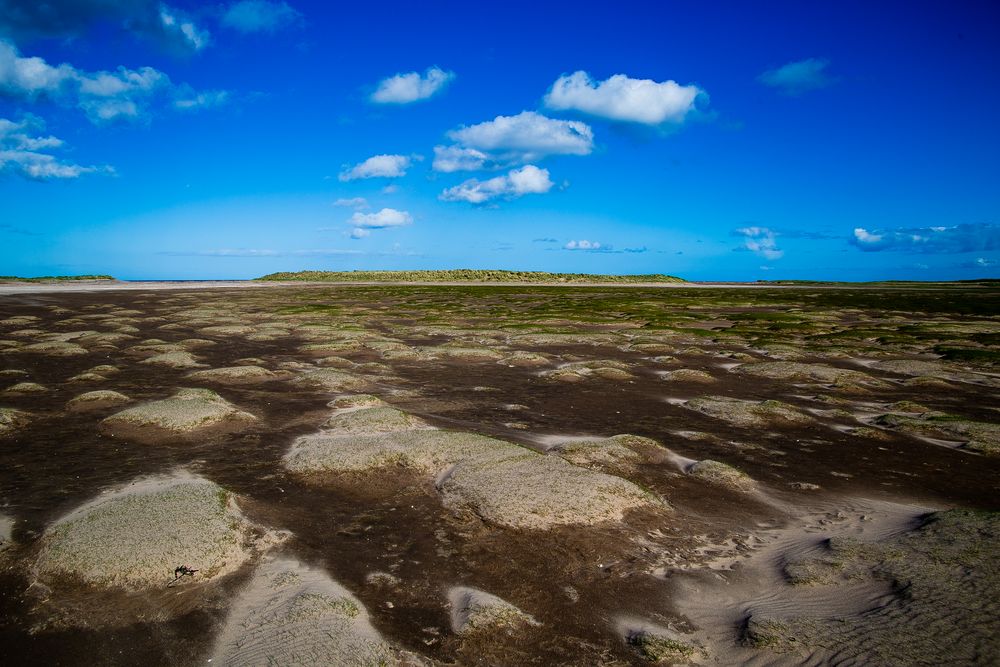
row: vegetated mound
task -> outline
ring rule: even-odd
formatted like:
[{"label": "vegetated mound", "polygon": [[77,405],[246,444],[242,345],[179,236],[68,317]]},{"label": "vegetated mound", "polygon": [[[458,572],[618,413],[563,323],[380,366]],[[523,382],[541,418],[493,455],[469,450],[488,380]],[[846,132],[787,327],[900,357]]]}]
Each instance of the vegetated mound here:
[{"label": "vegetated mound", "polygon": [[784,402],[769,400],[758,402],[719,396],[693,398],[683,405],[688,408],[737,426],[756,428],[791,424],[798,425],[810,423],[812,419]]},{"label": "vegetated mound", "polygon": [[256,421],[256,417],[240,410],[213,391],[205,389],[181,389],[172,397],[131,407],[108,417],[101,422],[101,430],[111,435],[121,435],[143,441],[155,441],[172,436],[182,436],[196,432],[201,433],[207,430],[222,432],[231,432],[239,430]]},{"label": "vegetated mound", "polygon": [[324,573],[291,559],[280,559],[260,566],[249,583],[232,605],[228,618],[218,638],[211,662],[218,665],[328,665],[332,666],[420,664],[420,660],[386,642],[372,625],[364,605],[346,589]]},{"label": "vegetated mound", "polygon": [[186,376],[191,379],[232,385],[261,383],[284,378],[287,374],[277,373],[255,365],[224,367],[191,372]]},{"label": "vegetated mound", "polygon": [[119,392],[108,390],[100,390],[83,393],[77,396],[67,402],[66,406],[69,411],[74,412],[83,412],[121,405],[131,402],[131,398]]},{"label": "vegetated mound", "polygon": [[743,364],[733,369],[735,373],[778,380],[821,383],[844,389],[861,388],[885,388],[889,386],[886,382],[860,371],[837,368],[821,364],[814,364],[786,361],[776,361],[774,362],[759,362]]},{"label": "vegetated mound", "polygon": [[0,407],[0,437],[11,434],[19,430],[28,424],[31,420],[29,413],[11,408]]},{"label": "vegetated mound", "polygon": [[517,607],[494,595],[474,588],[458,586],[449,590],[448,595],[452,630],[460,635],[484,632],[493,633],[505,632],[509,634],[526,626],[534,626],[541,625],[533,617]]},{"label": "vegetated mound", "polygon": [[255,526],[244,519],[230,494],[214,482],[185,473],[168,476],[139,479],[126,486],[92,500],[53,523],[42,536],[37,568],[39,576],[47,582],[65,576],[94,586],[138,589],[164,585],[170,582],[176,568],[182,566],[196,570],[197,580],[211,579],[235,570],[263,543]]},{"label": "vegetated mound", "polygon": [[31,277],[9,276],[0,276],[0,282],[24,282],[35,283],[54,282],[77,281],[116,281],[115,277],[108,275],[76,275],[74,276],[43,276]]},{"label": "vegetated mound", "polygon": [[704,459],[690,466],[688,474],[716,485],[725,487],[742,492],[751,492],[756,490],[756,483],[750,476],[740,470],[722,462],[708,459]]},{"label": "vegetated mound", "polygon": [[622,434],[605,438],[572,440],[554,445],[550,450],[568,461],[577,465],[606,464],[627,464],[647,461],[666,451],[654,440],[630,434]]},{"label": "vegetated mound", "polygon": [[[444,505],[456,511],[469,511],[494,524],[517,528],[542,529],[557,525],[584,524],[621,519],[626,510],[655,503],[655,499],[635,485],[621,478],[578,467],[556,456],[543,455],[514,444],[475,434],[430,429],[377,432],[377,428],[406,427],[393,416],[374,420],[372,431],[361,434],[353,429],[368,420],[352,421],[348,428],[323,431],[298,438],[284,458],[285,468],[308,479],[322,473],[369,473],[386,467],[403,466],[435,478]],[[334,416],[333,421],[367,412],[385,416],[387,408],[371,408]]]},{"label": "vegetated mound", "polygon": [[256,279],[263,281],[356,282],[474,282],[497,283],[605,283],[628,284],[653,283],[679,283],[687,281],[677,277],[663,274],[615,275],[496,270],[456,269],[451,270],[393,271],[308,271],[272,273]]},{"label": "vegetated mound", "polygon": [[785,617],[754,614],[748,619],[744,638],[749,645],[779,652],[811,653],[823,650],[828,657],[822,661],[837,664],[922,665],[959,664],[1000,664],[1000,635],[995,631],[1000,605],[1000,513],[953,510],[928,515],[920,528],[881,542],[869,543],[847,538],[832,538],[826,545],[826,552],[819,557],[789,563],[784,570],[792,585],[818,587],[849,585],[868,580],[890,582],[894,594],[886,601],[861,613],[834,617]]},{"label": "vegetated mound", "polygon": [[1000,456],[1000,424],[976,421],[963,417],[942,412],[931,411],[918,414],[887,413],[876,418],[875,423],[880,426],[904,432],[912,435],[962,443],[959,448],[991,456]]}]

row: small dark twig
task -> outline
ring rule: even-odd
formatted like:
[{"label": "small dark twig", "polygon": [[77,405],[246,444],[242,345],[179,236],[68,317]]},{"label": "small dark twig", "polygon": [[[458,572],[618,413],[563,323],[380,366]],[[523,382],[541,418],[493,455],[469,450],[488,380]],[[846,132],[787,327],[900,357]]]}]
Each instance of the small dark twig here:
[{"label": "small dark twig", "polygon": [[171,583],[175,582],[181,578],[185,576],[193,576],[198,570],[189,568],[186,566],[182,565],[175,568],[174,573],[174,579]]}]

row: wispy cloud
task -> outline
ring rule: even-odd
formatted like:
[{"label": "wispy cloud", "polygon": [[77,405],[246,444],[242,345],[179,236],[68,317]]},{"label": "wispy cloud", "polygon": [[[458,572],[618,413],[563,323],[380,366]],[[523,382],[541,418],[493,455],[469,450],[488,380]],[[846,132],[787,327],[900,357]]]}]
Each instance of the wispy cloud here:
[{"label": "wispy cloud", "polygon": [[369,207],[368,201],[363,197],[355,197],[353,198],[340,198],[332,202],[334,206],[357,209],[365,209]]},{"label": "wispy cloud", "polygon": [[588,155],[594,150],[593,130],[584,122],[553,119],[532,111],[525,111],[514,116],[498,116],[492,120],[469,126],[464,126],[447,133],[448,138],[456,143],[452,146],[440,146],[435,148],[435,168],[439,171],[453,171],[529,163],[551,155]]},{"label": "wispy cloud", "polygon": [[868,230],[864,228],[856,228],[848,242],[865,252],[891,251],[914,253],[958,253],[995,251],[1000,250],[1000,225],[989,223],[976,223],[951,226],[940,226]]},{"label": "wispy cloud", "polygon": [[419,72],[398,73],[379,82],[370,99],[373,103],[386,104],[407,104],[428,99],[441,92],[455,77],[454,73],[435,66],[427,69],[422,76]]},{"label": "wispy cloud", "polygon": [[60,180],[75,179],[83,175],[93,173],[115,173],[110,166],[84,166],[61,160],[50,152],[64,146],[63,140],[50,135],[46,136],[37,133],[44,131],[44,122],[35,116],[26,116],[18,122],[0,118],[0,173],[12,173],[33,180]]},{"label": "wispy cloud", "polygon": [[519,169],[514,169],[503,175],[483,181],[476,179],[470,179],[456,186],[444,190],[439,197],[442,201],[463,201],[475,204],[481,204],[497,198],[513,199],[528,194],[542,194],[548,192],[554,184],[550,179],[549,171],[532,165],[527,165]]},{"label": "wispy cloud", "polygon": [[835,83],[836,79],[828,74],[826,70],[830,63],[827,59],[814,58],[807,59],[788,63],[780,67],[766,71],[759,76],[758,80],[765,85],[775,88],[787,95],[796,96],[806,92],[827,87]]},{"label": "wispy cloud", "polygon": [[272,33],[278,30],[298,25],[304,21],[301,13],[286,3],[266,0],[242,0],[229,5],[224,11],[221,18],[221,24],[225,27],[244,33]]},{"label": "wispy cloud", "polygon": [[734,230],[733,235],[743,237],[743,244],[737,249],[750,251],[769,260],[775,260],[783,257],[784,251],[778,248],[775,237],[775,233],[767,227],[751,226]]},{"label": "wispy cloud", "polygon": [[622,74],[617,74],[597,83],[583,70],[558,78],[544,99],[545,105],[551,109],[565,111],[576,111],[611,120],[652,125],[659,125],[665,123],[680,124],[695,110],[697,99],[706,99],[707,95],[695,85],[681,85],[672,80],[658,82],[648,79],[634,79]]},{"label": "wispy cloud", "polygon": [[[339,174],[339,181],[346,181],[381,177],[386,178],[393,178],[405,176],[407,170],[412,164],[414,157],[395,154],[379,154],[371,157],[358,164],[347,168]],[[420,159],[418,155],[416,159]]]}]

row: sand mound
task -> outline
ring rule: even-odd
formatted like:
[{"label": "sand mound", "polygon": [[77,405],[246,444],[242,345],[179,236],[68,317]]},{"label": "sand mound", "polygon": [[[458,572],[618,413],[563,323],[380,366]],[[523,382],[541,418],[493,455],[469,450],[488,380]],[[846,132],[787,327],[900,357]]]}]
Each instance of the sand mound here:
[{"label": "sand mound", "polygon": [[385,406],[363,408],[337,414],[331,417],[324,423],[323,428],[332,434],[345,434],[349,433],[364,434],[411,430],[423,428],[430,428],[423,420],[391,407]]},{"label": "sand mound", "polygon": [[183,434],[210,429],[225,431],[240,430],[256,420],[254,416],[238,409],[213,391],[205,389],[181,389],[173,397],[132,407],[111,416],[100,422],[103,430],[112,434],[122,430],[128,435],[142,439],[145,434],[152,438],[172,434]]},{"label": "sand mound", "polygon": [[838,368],[820,364],[813,364],[785,361],[742,364],[733,369],[736,374],[795,382],[814,382],[831,385],[841,389],[862,388],[885,388],[890,386],[885,382],[863,372]]},{"label": "sand mound", "polygon": [[27,353],[40,354],[50,356],[74,356],[88,354],[88,350],[80,345],[68,342],[53,341],[30,344],[18,348],[18,351]]},{"label": "sand mound", "polygon": [[38,575],[44,580],[66,576],[95,586],[137,589],[164,585],[172,581],[174,569],[182,565],[197,570],[196,580],[211,579],[233,571],[250,558],[258,543],[251,534],[254,527],[243,518],[230,495],[215,483],[181,472],[172,476],[142,479],[122,488],[98,497],[55,522],[44,532],[37,561]]},{"label": "sand mound", "polygon": [[294,379],[293,383],[312,388],[329,391],[354,391],[362,388],[365,383],[364,379],[355,376],[341,371],[329,368],[323,368],[305,372]]},{"label": "sand mound", "polygon": [[516,351],[503,359],[501,363],[516,367],[531,367],[547,365],[551,363],[548,357],[543,355],[526,351]]},{"label": "sand mound", "polygon": [[662,373],[662,378],[667,381],[709,383],[713,383],[717,381],[712,375],[704,371],[695,369],[679,369],[672,371],[667,371]]},{"label": "sand mound", "polygon": [[458,511],[470,511],[489,522],[516,528],[543,528],[565,524],[585,524],[620,519],[628,509],[655,502],[648,494],[626,480],[575,466],[557,457],[543,455],[513,444],[474,434],[427,429],[356,435],[339,432],[321,432],[298,438],[284,458],[286,469],[304,475],[327,472],[365,472],[392,466],[408,467],[436,477],[444,505]]},{"label": "sand mound", "polygon": [[687,401],[685,407],[738,426],[758,428],[785,424],[798,425],[810,423],[812,419],[787,404],[773,400],[758,402],[716,396],[697,398]]},{"label": "sand mound", "polygon": [[778,652],[827,656],[824,662],[835,663],[895,665],[994,664],[1000,663],[1000,635],[996,631],[996,620],[1000,614],[1000,560],[996,557],[1000,534],[1000,513],[953,510],[929,515],[920,528],[881,542],[862,542],[849,538],[830,539],[821,557],[791,563],[784,569],[791,584],[819,589],[849,587],[859,581],[888,581],[893,593],[874,607],[855,614],[832,616],[787,617],[770,614],[753,614],[746,623],[745,640],[749,645]]},{"label": "sand mound", "polygon": [[88,372],[84,372],[68,378],[67,382],[77,383],[100,382],[108,381],[106,377],[96,373]]},{"label": "sand mound", "polygon": [[652,452],[662,449],[656,441],[638,436],[625,434],[593,440],[573,440],[554,445],[550,450],[570,462],[579,465],[633,463],[648,460]]},{"label": "sand mound", "polygon": [[559,525],[588,524],[621,520],[628,509],[652,504],[655,500],[646,492],[624,479],[578,467],[558,457],[541,455],[527,450],[524,455],[489,461],[466,461],[458,464],[437,484],[445,505],[456,510],[469,510],[488,522],[513,528],[544,529]]},{"label": "sand mound", "polygon": [[204,367],[205,365],[200,363],[194,355],[185,351],[172,351],[152,356],[139,363],[144,364],[162,366],[170,368],[179,368],[177,369]]},{"label": "sand mound", "polygon": [[474,588],[464,587],[454,587],[448,591],[448,597],[452,630],[457,634],[464,635],[482,632],[494,633],[503,632],[510,634],[527,626],[536,626],[541,625],[533,617],[520,609],[496,596]]},{"label": "sand mound", "polygon": [[217,639],[211,663],[217,665],[318,665],[341,666],[418,664],[419,660],[394,647],[383,639],[372,625],[364,607],[350,592],[322,572],[290,559],[282,559],[261,565],[234,603],[224,627]]},{"label": "sand mound", "polygon": [[709,459],[705,459],[694,464],[687,470],[688,474],[713,484],[744,492],[751,492],[756,490],[756,482],[745,473],[727,464]]},{"label": "sand mound", "polygon": [[879,416],[874,422],[880,426],[897,430],[917,436],[956,442],[961,448],[992,456],[1000,456],[1000,424],[980,422],[941,412],[929,412],[918,415],[892,413]]},{"label": "sand mound", "polygon": [[30,417],[28,413],[18,410],[10,408],[0,407],[0,437],[9,435],[19,430],[25,426],[30,422]]},{"label": "sand mound", "polygon": [[66,403],[67,409],[72,412],[82,412],[120,405],[131,402],[131,399],[127,396],[118,392],[105,390],[82,393]]},{"label": "sand mound", "polygon": [[44,393],[50,391],[45,387],[43,385],[31,382],[21,382],[7,388],[1,393],[13,395],[28,395]]},{"label": "sand mound", "polygon": [[341,409],[352,408],[362,408],[384,406],[383,402],[379,397],[369,394],[352,394],[339,397],[327,404],[330,407]]},{"label": "sand mound", "polygon": [[12,545],[12,532],[14,523],[13,519],[6,515],[0,513],[0,552],[4,551]]},{"label": "sand mound", "polygon": [[206,381],[232,385],[249,384],[254,384],[281,379],[286,376],[255,365],[239,366],[217,368],[192,372],[187,375],[189,379]]}]

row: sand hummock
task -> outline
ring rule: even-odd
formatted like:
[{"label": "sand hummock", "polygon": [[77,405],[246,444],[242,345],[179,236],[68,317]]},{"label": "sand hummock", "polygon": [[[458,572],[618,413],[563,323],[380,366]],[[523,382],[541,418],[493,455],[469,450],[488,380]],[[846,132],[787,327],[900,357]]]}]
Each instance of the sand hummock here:
[{"label": "sand hummock", "polygon": [[386,406],[363,408],[347,411],[333,415],[323,424],[323,428],[331,433],[344,433],[369,434],[385,432],[424,429],[431,427],[423,420],[394,408]]},{"label": "sand hummock", "polygon": [[594,439],[584,438],[575,438],[556,443],[548,451],[555,453],[572,463],[578,465],[635,463],[648,460],[652,457],[654,452],[662,449],[659,443],[650,439],[629,434],[620,434],[611,437]]},{"label": "sand hummock", "polygon": [[29,413],[11,408],[0,407],[0,437],[12,434],[27,425],[31,420]]},{"label": "sand hummock", "polygon": [[494,595],[475,588],[457,586],[448,591],[448,598],[452,631],[460,635],[467,635],[475,633],[505,633],[510,634],[527,626],[536,626],[541,625],[534,617],[517,607]]},{"label": "sand hummock", "polygon": [[13,385],[3,390],[2,394],[17,395],[30,395],[44,393],[50,391],[46,387],[40,384],[32,382],[22,382]]},{"label": "sand hummock", "polygon": [[785,403],[775,400],[757,402],[720,396],[712,396],[692,399],[684,403],[685,407],[741,427],[765,427],[779,425],[789,425],[806,424],[813,422],[811,418]]},{"label": "sand hummock", "polygon": [[188,374],[186,378],[230,385],[253,384],[272,381],[285,378],[285,374],[277,373],[255,365],[226,367],[195,371]]},{"label": "sand hummock", "polygon": [[242,517],[231,494],[213,482],[184,472],[171,475],[138,479],[125,486],[101,495],[54,522],[42,536],[36,566],[38,577],[50,584],[65,576],[93,586],[138,589],[163,586],[171,582],[175,568],[182,566],[198,570],[195,576],[198,581],[210,580],[236,570],[268,541],[259,536],[259,530]]},{"label": "sand hummock", "polygon": [[30,344],[18,348],[18,352],[60,357],[84,355],[89,353],[87,349],[75,343],[55,341]]},{"label": "sand hummock", "polygon": [[355,391],[361,389],[365,383],[364,379],[342,371],[330,368],[322,368],[306,371],[292,380],[293,383],[316,389],[335,392],[348,391]]},{"label": "sand hummock", "polygon": [[298,561],[284,558],[262,564],[232,605],[227,619],[217,639],[210,663],[217,665],[297,665],[360,666],[420,664],[420,660],[388,643],[372,625],[367,612],[360,601],[323,571],[306,566]]},{"label": "sand hummock", "polygon": [[180,389],[172,397],[135,406],[112,415],[101,422],[101,430],[112,435],[122,435],[140,440],[154,441],[167,437],[206,431],[231,432],[241,430],[256,421],[256,417],[240,410],[213,391],[205,389]]},{"label": "sand hummock", "polygon": [[186,351],[169,351],[149,357],[140,363],[148,365],[154,365],[180,369],[204,367],[205,364],[200,363],[194,355]]},{"label": "sand hummock", "polygon": [[690,475],[716,485],[742,492],[751,492],[756,490],[756,483],[749,475],[727,464],[714,460],[706,459],[697,462],[690,466],[687,471]]},{"label": "sand hummock", "polygon": [[100,390],[83,393],[77,396],[67,402],[66,407],[70,412],[84,412],[122,405],[131,402],[132,399],[121,393],[108,390]]}]

